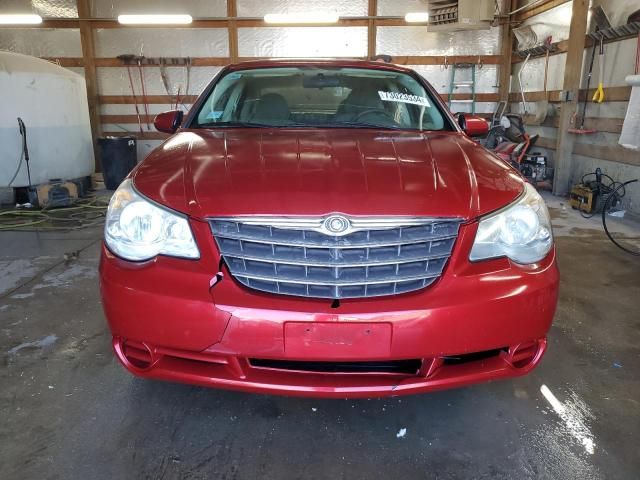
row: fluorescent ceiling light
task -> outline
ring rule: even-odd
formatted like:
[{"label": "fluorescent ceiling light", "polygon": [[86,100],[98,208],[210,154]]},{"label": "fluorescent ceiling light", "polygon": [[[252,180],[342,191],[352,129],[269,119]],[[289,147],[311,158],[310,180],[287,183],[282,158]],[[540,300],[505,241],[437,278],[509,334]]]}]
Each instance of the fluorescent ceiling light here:
[{"label": "fluorescent ceiling light", "polygon": [[127,15],[118,15],[118,22],[121,24],[125,24],[129,25],[133,24],[144,25],[154,25],[177,24],[188,24],[192,23],[192,19],[191,15],[185,14],[170,14],[164,15],[160,14],[140,15]]},{"label": "fluorescent ceiling light", "polygon": [[330,13],[315,13],[311,14],[266,14],[264,17],[264,22],[270,24],[322,24],[337,23],[339,20],[339,15]]},{"label": "fluorescent ceiling light", "polygon": [[42,24],[42,17],[38,15],[34,14],[8,14],[6,15],[0,15],[0,24],[7,25],[32,24]]},{"label": "fluorescent ceiling light", "polygon": [[410,12],[405,15],[405,21],[408,23],[427,23],[429,19],[429,15],[428,12]]}]

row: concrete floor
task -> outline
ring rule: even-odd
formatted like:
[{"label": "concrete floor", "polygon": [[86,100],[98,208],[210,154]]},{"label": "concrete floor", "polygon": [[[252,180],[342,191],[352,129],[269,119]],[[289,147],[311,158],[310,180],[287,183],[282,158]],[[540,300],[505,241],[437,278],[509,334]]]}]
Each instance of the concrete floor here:
[{"label": "concrete floor", "polygon": [[[94,229],[66,234],[0,233],[0,407],[0,478],[97,479],[190,478],[241,479],[364,478],[368,479],[461,478],[636,479],[640,467],[640,259],[619,251],[606,239],[596,218],[586,221],[551,198],[562,277],[561,298],[545,359],[535,372],[524,378],[425,395],[381,400],[317,400],[252,395],[135,379],[114,360],[99,300],[96,273],[100,231]],[[63,253],[80,250],[79,258],[65,263]]]}]

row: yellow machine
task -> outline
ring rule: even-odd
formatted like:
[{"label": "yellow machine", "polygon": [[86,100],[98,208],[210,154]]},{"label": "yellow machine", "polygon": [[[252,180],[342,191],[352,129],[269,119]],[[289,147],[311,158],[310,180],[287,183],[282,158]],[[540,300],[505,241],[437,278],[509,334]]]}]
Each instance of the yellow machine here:
[{"label": "yellow machine", "polygon": [[597,191],[586,185],[582,184],[578,184],[573,186],[570,193],[570,205],[575,209],[579,209],[587,213],[591,213],[595,210],[596,204]]}]

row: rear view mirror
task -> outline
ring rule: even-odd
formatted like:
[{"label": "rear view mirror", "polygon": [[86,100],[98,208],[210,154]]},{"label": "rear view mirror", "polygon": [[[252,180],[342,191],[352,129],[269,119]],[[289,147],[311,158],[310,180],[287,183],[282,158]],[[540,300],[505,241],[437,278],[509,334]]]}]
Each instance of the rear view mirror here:
[{"label": "rear view mirror", "polygon": [[471,114],[465,113],[459,113],[458,116],[458,122],[461,129],[465,132],[467,136],[471,137],[484,136],[488,134],[489,128],[489,124],[484,118],[476,116]]},{"label": "rear view mirror", "polygon": [[171,134],[175,132],[181,125],[184,113],[180,110],[174,110],[161,113],[156,116],[154,120],[154,126],[157,131]]},{"label": "rear view mirror", "polygon": [[335,75],[325,75],[320,73],[313,75],[303,75],[303,88],[318,88],[337,87],[341,86],[341,80],[339,76]]}]

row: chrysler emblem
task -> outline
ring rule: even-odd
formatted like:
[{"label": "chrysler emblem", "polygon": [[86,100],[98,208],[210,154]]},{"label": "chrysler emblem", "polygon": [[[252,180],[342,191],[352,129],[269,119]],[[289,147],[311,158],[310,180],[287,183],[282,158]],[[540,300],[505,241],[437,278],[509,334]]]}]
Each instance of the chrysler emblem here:
[{"label": "chrysler emblem", "polygon": [[350,229],[351,225],[350,221],[346,217],[339,215],[333,215],[328,217],[324,221],[324,228],[330,233],[336,235],[344,234]]}]

